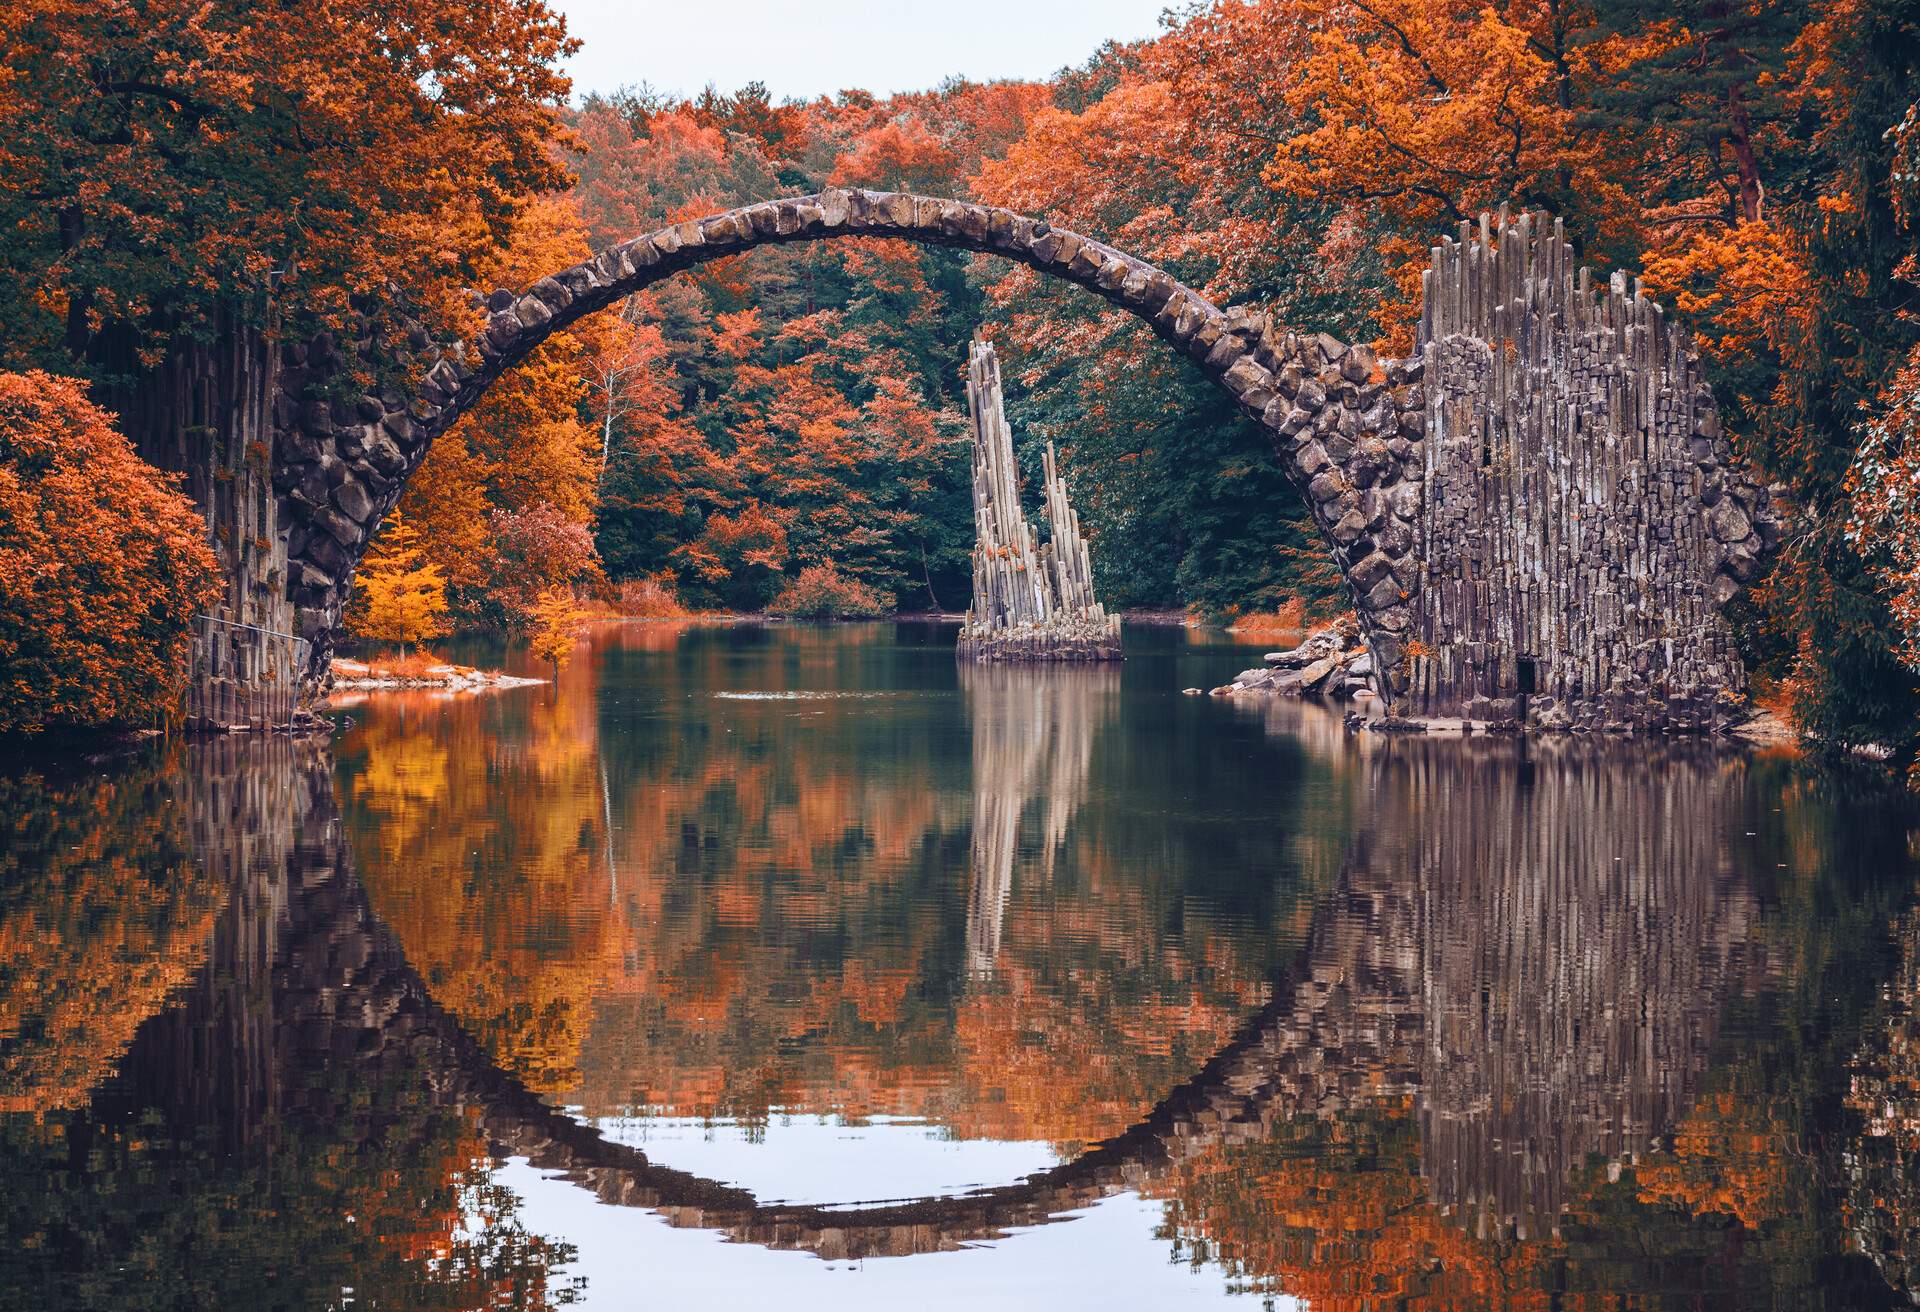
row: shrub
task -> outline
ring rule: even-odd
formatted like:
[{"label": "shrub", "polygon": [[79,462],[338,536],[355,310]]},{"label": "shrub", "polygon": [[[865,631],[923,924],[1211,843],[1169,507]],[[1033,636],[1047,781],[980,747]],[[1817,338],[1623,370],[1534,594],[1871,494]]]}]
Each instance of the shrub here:
[{"label": "shrub", "polygon": [[677,618],[686,616],[688,612],[678,599],[668,576],[652,576],[626,580],[620,584],[615,607],[621,616],[638,618]]},{"label": "shrub", "polygon": [[842,618],[869,617],[887,613],[892,607],[891,600],[870,586],[841,576],[829,565],[814,565],[806,568],[776,596],[768,608],[768,613],[801,618]]},{"label": "shrub", "polygon": [[188,678],[194,616],[219,597],[221,576],[200,515],[172,478],[142,461],[105,411],[90,402],[78,381],[37,372],[0,374],[0,731],[33,733],[50,726],[91,727],[149,722],[177,705]]},{"label": "shrub", "polygon": [[530,633],[535,627],[542,596],[556,588],[570,591],[577,585],[592,585],[603,577],[590,529],[551,504],[542,503],[520,511],[496,511],[487,519],[494,550],[483,615],[488,622],[513,630]]}]

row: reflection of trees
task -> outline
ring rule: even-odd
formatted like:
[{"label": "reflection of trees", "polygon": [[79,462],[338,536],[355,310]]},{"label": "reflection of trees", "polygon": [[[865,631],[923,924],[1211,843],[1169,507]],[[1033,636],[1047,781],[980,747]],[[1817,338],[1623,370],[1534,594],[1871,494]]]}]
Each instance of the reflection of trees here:
[{"label": "reflection of trees", "polygon": [[[1259,915],[1260,907],[1215,905],[1246,863],[1274,871],[1272,884],[1293,897],[1285,800],[1242,766],[1224,780],[1210,776],[1199,736],[1152,755],[1104,752],[1095,742],[1117,697],[1112,670],[1090,680],[1064,669],[1052,683],[990,679],[958,688],[948,652],[924,669],[891,663],[887,687],[866,648],[811,630],[774,627],[752,635],[689,632],[672,654],[673,680],[650,668],[649,702],[605,739],[625,950],[619,971],[605,978],[575,1100],[600,1113],[643,1104],[682,1114],[761,1118],[772,1108],[933,1117],[961,1132],[1084,1143],[1121,1130],[1218,1046],[1262,999],[1280,944],[1235,956],[1250,940],[1212,931],[1218,915]],[[1259,798],[1282,816],[1272,828],[1251,834],[1179,804],[1144,824],[1111,800],[1152,783],[1150,771],[1205,780],[1229,809]],[[1069,833],[1066,822],[1081,798],[1105,810],[1093,833]],[[969,975],[995,928],[1002,942],[992,980]],[[731,693],[690,699],[651,692],[662,685]],[[627,656],[613,654],[600,677],[618,687]],[[1142,834],[1151,834],[1155,859],[1137,859]],[[962,896],[974,907],[964,923],[950,912]],[[1027,879],[1024,859],[1048,873]]]},{"label": "reflection of trees", "polygon": [[[710,992],[669,993],[659,1013],[692,1032],[820,1015],[804,990],[835,978],[868,1012],[835,1011],[771,1092],[834,1102],[822,1079],[865,1069],[875,1104],[937,1110],[955,1125],[1073,1140],[1104,1124],[1138,1125],[1044,1175],[970,1196],[851,1211],[774,1205],[657,1166],[539,1103],[488,1049],[517,1040],[478,1011],[477,1045],[421,979],[366,899],[333,813],[326,758],[229,744],[193,764],[191,803],[173,822],[231,892],[197,982],[146,1024],[91,1110],[1,1121],[0,1224],[25,1242],[0,1255],[0,1289],[41,1306],[77,1272],[93,1272],[77,1301],[105,1307],[201,1302],[304,1307],[345,1283],[396,1306],[539,1305],[563,1252],[521,1228],[485,1170],[490,1150],[522,1152],[600,1197],[757,1243],[849,1256],[932,1251],[1046,1219],[1123,1188],[1162,1197],[1182,1249],[1219,1259],[1247,1287],[1305,1297],[1314,1307],[1884,1306],[1891,1294],[1850,1242],[1898,1281],[1911,1263],[1913,920],[1902,921],[1899,965],[1882,931],[1911,887],[1877,875],[1903,861],[1901,819],[1848,799],[1844,808],[1766,767],[1672,749],[1620,760],[1587,748],[1525,758],[1516,743],[1392,743],[1373,749],[1336,783],[1373,799],[1339,876],[1297,915],[1278,968],[1217,953],[1203,921],[1180,942],[1162,929],[1168,908],[1200,914],[1191,884],[1123,883],[1096,847],[1067,836],[1045,904],[1024,900],[1016,877],[994,978],[964,989],[965,943],[952,896],[972,865],[963,827],[970,769],[931,805],[961,817],[920,866],[867,867],[840,845],[837,890],[793,928],[780,895],[799,872],[742,858],[745,842],[704,866],[703,825],[767,834],[785,785],[776,777],[759,814],[708,810],[722,774],[688,772],[705,791],[680,814],[697,836],[671,874],[734,896],[695,928],[724,938],[713,967],[763,932],[780,943]],[[622,894],[630,953],[541,960],[595,960],[596,980],[655,979],[648,953],[703,950],[684,923],[647,938]],[[918,934],[928,971],[867,992],[852,964],[901,943],[902,925]],[[503,741],[495,764],[580,739],[565,702]],[[796,752],[819,776],[877,804],[893,797],[884,768]],[[533,800],[550,782],[600,816],[599,770],[510,776]],[[804,718],[737,719],[742,743],[804,733]],[[1207,1062],[1229,1023],[1169,1015],[1181,998],[1220,1018],[1255,1015]],[[1817,1135],[1845,1096],[1857,1116],[1843,1145]],[[414,916],[427,892],[399,878],[381,896]],[[649,869],[635,897],[667,906],[672,881]],[[1785,875],[1754,868],[1761,845],[1805,864]],[[941,880],[947,909],[889,896]],[[1084,806],[1098,805],[1102,751],[1094,750]],[[578,1051],[589,1077],[606,1041],[596,1032]],[[576,841],[597,862],[605,834],[585,825]],[[513,907],[512,883],[468,891]],[[1243,982],[1271,978],[1272,996],[1239,995]],[[837,812],[842,830],[870,816],[856,804]],[[582,905],[600,912],[607,889],[589,883]],[[402,832],[401,858],[435,849]],[[878,1034],[890,1048],[843,1047]]]},{"label": "reflection of trees", "polygon": [[412,697],[367,708],[339,758],[344,811],[368,869],[375,903],[439,998],[504,1065],[543,1091],[571,1088],[592,1014],[592,993],[603,974],[613,969],[618,942],[604,912],[611,889],[591,683],[562,680],[555,694],[463,703]]},{"label": "reflection of trees", "polygon": [[0,1307],[12,1308],[334,1307],[349,1289],[356,1305],[417,1308],[546,1307],[558,1296],[551,1273],[566,1252],[516,1223],[513,1197],[490,1181],[491,1157],[477,1121],[436,1091],[443,1074],[406,1035],[401,1017],[421,1004],[387,984],[396,953],[341,909],[365,905],[347,862],[332,798],[331,763],[325,752],[279,740],[197,746],[157,781],[174,806],[117,816],[138,834],[141,818],[159,812],[194,840],[178,863],[227,896],[216,927],[198,937],[200,971],[165,1011],[146,1017],[114,1073],[81,1110],[57,1088],[34,1100],[31,1115],[0,1116]]},{"label": "reflection of trees", "polygon": [[172,788],[177,779],[157,765],[143,763],[116,773],[52,779],[37,773],[0,777],[0,1114],[76,1107],[113,1067],[140,1024],[201,967],[223,897],[219,875],[193,863],[188,813]]}]

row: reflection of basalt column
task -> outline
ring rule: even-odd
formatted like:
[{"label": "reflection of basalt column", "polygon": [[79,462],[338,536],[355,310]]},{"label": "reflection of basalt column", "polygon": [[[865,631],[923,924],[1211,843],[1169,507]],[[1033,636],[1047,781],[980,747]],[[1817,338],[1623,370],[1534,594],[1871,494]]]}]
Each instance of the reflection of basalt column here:
[{"label": "reflection of basalt column", "polygon": [[228,896],[228,907],[217,925],[206,969],[176,1005],[150,1022],[126,1065],[126,1081],[149,1105],[173,1107],[187,1121],[217,1131],[230,1146],[258,1135],[281,1111],[287,1026],[275,1023],[287,989],[298,985],[286,972],[285,941],[294,898],[334,878],[345,848],[333,803],[330,754],[322,747],[299,739],[212,739],[192,744],[176,782],[187,803],[196,859]]},{"label": "reflection of basalt column", "polygon": [[1920,1305],[1920,911],[1908,912],[1896,929],[1901,948],[1899,970],[1884,990],[1885,1020],[1854,1062],[1846,1104],[1859,1119],[1859,1130],[1843,1157],[1849,1181],[1844,1224],[1856,1247],[1873,1261],[1887,1281]]},{"label": "reflection of basalt column", "polygon": [[1051,877],[1055,856],[1086,793],[1095,733],[1111,713],[1119,685],[1117,670],[1078,668],[1039,669],[999,666],[962,667],[961,680],[969,704],[973,751],[973,814],[971,846],[971,880],[966,929],[968,973],[990,973],[997,958],[1007,903],[1012,889],[1021,822],[1031,803],[1040,802],[1039,837],[1044,877]]},{"label": "reflection of basalt column", "polygon": [[1574,743],[1539,760],[1523,759],[1519,743],[1404,743],[1377,758],[1374,775],[1383,820],[1400,838],[1380,854],[1418,883],[1426,1049],[1421,1066],[1423,1166],[1436,1202],[1463,1209],[1470,1227],[1529,1235],[1556,1217],[1570,1173],[1592,1156],[1632,1158],[1679,1118],[1706,1063],[1724,1001],[1746,973],[1758,907],[1727,852],[1741,794],[1737,765],[1707,749],[1673,749],[1628,760]]}]

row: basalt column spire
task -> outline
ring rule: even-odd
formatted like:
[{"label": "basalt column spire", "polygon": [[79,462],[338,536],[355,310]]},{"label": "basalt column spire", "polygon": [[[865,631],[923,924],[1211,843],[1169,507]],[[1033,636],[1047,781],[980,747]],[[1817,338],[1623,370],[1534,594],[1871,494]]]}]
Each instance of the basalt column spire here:
[{"label": "basalt column spire", "polygon": [[1107,614],[1094,595],[1090,557],[1050,443],[1045,457],[1045,495],[1051,534],[1046,544],[1039,545],[1020,505],[1011,434],[1005,418],[997,359],[990,343],[976,334],[970,351],[968,396],[973,438],[973,485],[976,543],[973,555],[974,598],[960,636],[958,655],[976,661],[1099,661],[1120,659],[1118,618]]}]

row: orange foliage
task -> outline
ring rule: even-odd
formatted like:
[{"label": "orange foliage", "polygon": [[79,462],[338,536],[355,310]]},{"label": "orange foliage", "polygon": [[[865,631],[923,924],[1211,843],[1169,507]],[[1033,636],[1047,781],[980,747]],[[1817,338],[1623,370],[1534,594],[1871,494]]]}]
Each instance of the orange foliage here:
[{"label": "orange foliage", "polygon": [[1800,1155],[1791,1107],[1782,1106],[1780,1097],[1755,1097],[1742,1090],[1723,1090],[1701,1095],[1673,1134],[1672,1152],[1652,1157],[1635,1172],[1641,1201],[1678,1204],[1694,1215],[1718,1214],[1732,1218],[1753,1231],[1787,1213],[1803,1183],[1797,1163]]},{"label": "orange foliage", "polygon": [[[490,505],[517,512],[542,503],[553,505],[572,520],[587,522],[593,509],[600,440],[585,415],[589,375],[598,360],[622,349],[631,327],[621,316],[597,315],[549,336],[449,432],[482,463]],[[572,200],[552,196],[534,203],[514,226],[510,243],[478,271],[482,283],[519,288],[589,256],[584,222]],[[439,498],[428,469],[410,483],[404,508],[426,505]]]},{"label": "orange foliage", "polygon": [[[608,887],[591,685],[583,682],[556,684],[553,698],[528,703],[533,720],[525,743],[513,744],[439,704],[395,695],[378,715],[370,709],[341,754],[343,811],[361,844],[359,854],[372,901],[437,999],[465,1024],[501,1065],[541,1092],[563,1091],[577,1084],[579,1053],[590,1022],[595,983],[616,968],[619,942],[604,911]],[[441,733],[425,734],[408,721],[408,707],[438,706],[449,717]],[[485,876],[475,875],[472,853],[489,851]]]},{"label": "orange foliage", "polygon": [[62,784],[33,775],[0,779],[0,1104],[0,1113],[43,1113],[83,1105],[96,1085],[109,1075],[139,1026],[200,970],[225,896],[215,873],[191,857],[183,808],[150,770],[135,770]]},{"label": "orange foliage", "polygon": [[1692,225],[1664,249],[1650,255],[1645,270],[1645,289],[1687,318],[1704,353],[1725,361],[1738,360],[1766,347],[1784,356],[1805,337],[1810,327],[1810,273],[1793,234],[1777,224],[1755,220],[1728,227]]},{"label": "orange foliage", "polygon": [[[0,5],[0,175],[0,219],[15,253],[0,295],[7,321],[37,313],[79,353],[98,335],[127,331],[151,360],[170,332],[202,328],[220,306],[254,311],[269,290],[290,317],[343,318],[355,293],[384,294],[391,282],[412,288],[449,324],[458,316],[452,300],[533,195],[566,180],[550,150],[568,83],[554,65],[572,48],[560,19],[539,0],[505,7],[479,0],[355,0],[303,10],[294,22],[276,8],[185,0],[35,0]],[[11,352],[34,340],[32,331],[2,337]]]},{"label": "orange foliage", "polygon": [[0,732],[34,733],[50,725],[85,726],[150,722],[173,711],[186,681],[193,618],[217,599],[219,572],[199,514],[170,477],[145,464],[75,380],[34,373],[0,375]]}]

